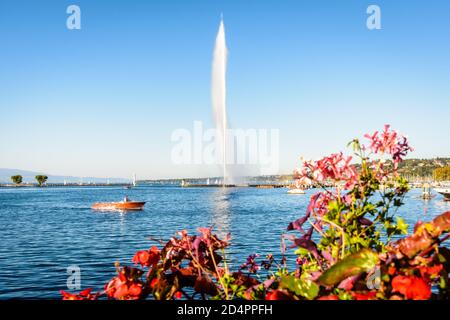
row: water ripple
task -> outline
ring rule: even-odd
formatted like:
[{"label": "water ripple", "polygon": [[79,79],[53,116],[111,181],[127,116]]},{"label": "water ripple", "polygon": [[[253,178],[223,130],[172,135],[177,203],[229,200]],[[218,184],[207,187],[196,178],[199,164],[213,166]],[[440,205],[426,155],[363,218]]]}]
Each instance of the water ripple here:
[{"label": "water ripple", "polygon": [[[230,263],[235,266],[241,264],[250,253],[280,253],[280,236],[285,232],[287,224],[304,213],[309,196],[288,195],[285,189],[261,189],[247,188],[231,189],[160,187],[142,186],[131,190],[116,188],[57,188],[35,189],[0,189],[0,217],[4,226],[0,229],[0,298],[59,298],[58,290],[67,290],[67,267],[73,265],[81,267],[81,288],[92,287],[99,290],[115,274],[114,261],[129,264],[134,252],[151,246],[150,237],[166,239],[183,228],[193,233],[198,227],[214,226],[216,233],[221,237],[231,234],[232,244],[228,251]],[[420,191],[412,191],[400,213],[410,225],[410,231],[415,221],[431,219],[442,212],[450,210],[450,203],[444,202],[440,196],[430,201],[424,201],[418,197]],[[91,203],[101,201],[116,201],[126,194],[133,199],[147,201],[145,211],[126,214],[93,212],[90,208]]]}]

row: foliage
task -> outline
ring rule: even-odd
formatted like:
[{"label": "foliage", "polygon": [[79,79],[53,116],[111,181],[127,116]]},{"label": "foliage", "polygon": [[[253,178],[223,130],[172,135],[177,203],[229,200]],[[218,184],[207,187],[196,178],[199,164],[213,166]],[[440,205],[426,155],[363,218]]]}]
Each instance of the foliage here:
[{"label": "foliage", "polygon": [[[403,204],[403,199],[408,190],[408,184],[398,173],[398,166],[411,149],[406,138],[386,126],[383,132],[365,136],[370,144],[366,146],[356,139],[350,143],[360,166],[353,165],[353,157],[337,153],[316,161],[305,161],[295,173],[298,185],[310,183],[320,186],[320,191],[313,195],[304,216],[289,224],[283,242],[288,239],[297,256],[295,270],[289,270],[285,255],[278,262],[270,253],[260,263],[257,255],[252,255],[234,272],[229,270],[224,253],[230,239],[221,240],[214,235],[211,229],[199,229],[199,235],[188,235],[186,231],[181,231],[159,248],[155,246],[147,250],[137,252],[133,259],[135,267],[117,265],[117,276],[110,281],[102,292],[92,295],[90,290],[75,294],[62,292],[64,299],[89,300],[104,296],[114,299],[191,299],[310,300],[425,299],[435,298],[449,299],[450,250],[442,246],[450,231],[450,211],[427,223],[418,222],[411,236],[396,241],[392,238],[407,233],[407,224],[400,218],[396,218],[395,214]],[[384,165],[388,159],[392,162],[391,166]]]},{"label": "foliage", "polygon": [[444,167],[435,169],[433,172],[433,179],[436,181],[450,181],[450,166],[446,166]]},{"label": "foliage", "polygon": [[42,186],[48,179],[49,178],[45,175],[37,175],[35,178],[39,186]]},{"label": "foliage", "polygon": [[15,176],[11,176],[11,179],[14,184],[18,184],[17,185],[22,183],[23,179],[24,178],[20,175],[13,175]]},{"label": "foliage", "polygon": [[398,172],[404,177],[409,177],[410,179],[425,178],[429,179],[432,178],[434,170],[441,167],[450,165],[450,158],[435,158],[431,159],[406,159],[399,164]]}]

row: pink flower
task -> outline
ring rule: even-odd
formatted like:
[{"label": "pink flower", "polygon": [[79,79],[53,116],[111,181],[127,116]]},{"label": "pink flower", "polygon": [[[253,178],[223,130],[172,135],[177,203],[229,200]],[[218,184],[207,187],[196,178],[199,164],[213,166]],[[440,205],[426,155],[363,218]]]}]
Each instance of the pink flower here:
[{"label": "pink flower", "polygon": [[311,181],[315,181],[321,183],[327,180],[331,180],[335,182],[344,182],[344,189],[350,190],[357,184],[359,176],[355,167],[350,164],[352,160],[352,156],[345,157],[342,152],[340,152],[321,159],[317,161],[304,161],[301,169],[297,169],[295,173],[296,177],[300,184],[304,184]]},{"label": "pink flower", "polygon": [[381,134],[377,131],[372,134],[373,135],[367,134],[364,136],[369,140],[370,144],[369,148],[373,153],[382,155],[387,154],[392,155],[392,160],[393,158],[395,168],[397,169],[398,163],[402,161],[409,151],[413,151],[413,149],[409,146],[408,139],[394,130],[390,130],[390,125],[385,125],[384,131]]},{"label": "pink flower", "polygon": [[311,196],[310,202],[307,209],[307,213],[314,213],[320,215],[318,216],[322,216],[328,212],[328,206],[330,202],[334,200],[334,196],[332,193],[328,192],[321,192]]},{"label": "pink flower", "polygon": [[261,269],[261,265],[260,265],[256,262],[256,258],[260,257],[259,256],[258,254],[253,254],[249,256],[248,257],[246,263],[245,263],[240,266],[240,270],[248,270],[249,273],[253,273],[255,274]]},{"label": "pink flower", "polygon": [[211,227],[209,228],[198,228],[198,231],[205,237],[203,238],[208,238],[211,234]]}]

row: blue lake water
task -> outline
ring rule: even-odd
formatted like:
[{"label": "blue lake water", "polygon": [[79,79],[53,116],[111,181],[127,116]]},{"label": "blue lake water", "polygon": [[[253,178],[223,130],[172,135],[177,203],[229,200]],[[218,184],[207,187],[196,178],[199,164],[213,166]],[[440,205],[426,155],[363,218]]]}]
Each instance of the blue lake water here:
[{"label": "blue lake water", "polygon": [[[101,290],[104,284],[115,275],[114,261],[119,261],[123,264],[130,264],[134,253],[138,250],[146,249],[155,243],[148,238],[155,237],[166,240],[177,231],[185,229],[193,233],[198,227],[213,226],[218,235],[223,237],[229,232],[233,238],[227,256],[235,266],[243,262],[249,254],[258,253],[262,255],[280,252],[281,235],[285,232],[288,223],[304,214],[309,197],[315,190],[309,190],[306,195],[288,195],[285,189],[223,188],[183,188],[171,186],[140,186],[130,190],[110,187],[100,188],[0,188],[0,214],[2,225],[0,232],[0,299],[21,298],[60,298],[59,290],[66,290],[67,268],[74,264],[81,268],[81,288],[92,287],[96,290]],[[399,212],[412,227],[416,220],[429,220],[441,213],[450,210],[450,204],[438,195],[430,201],[420,199],[420,190],[413,190],[408,194],[405,205]],[[122,214],[115,212],[95,212],[89,208],[94,202],[109,201],[120,201],[126,194],[133,200],[148,201],[144,211]]]}]

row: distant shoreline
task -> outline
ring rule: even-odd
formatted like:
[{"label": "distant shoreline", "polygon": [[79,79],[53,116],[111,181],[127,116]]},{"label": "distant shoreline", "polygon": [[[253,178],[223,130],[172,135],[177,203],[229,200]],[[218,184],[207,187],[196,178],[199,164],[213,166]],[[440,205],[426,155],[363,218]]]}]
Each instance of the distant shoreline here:
[{"label": "distant shoreline", "polygon": [[48,183],[40,187],[38,184],[22,184],[18,185],[12,184],[0,184],[0,188],[39,188],[60,187],[128,187],[132,186],[132,184],[126,183],[87,183],[82,184],[76,183],[66,183],[68,184],[60,183]]}]

